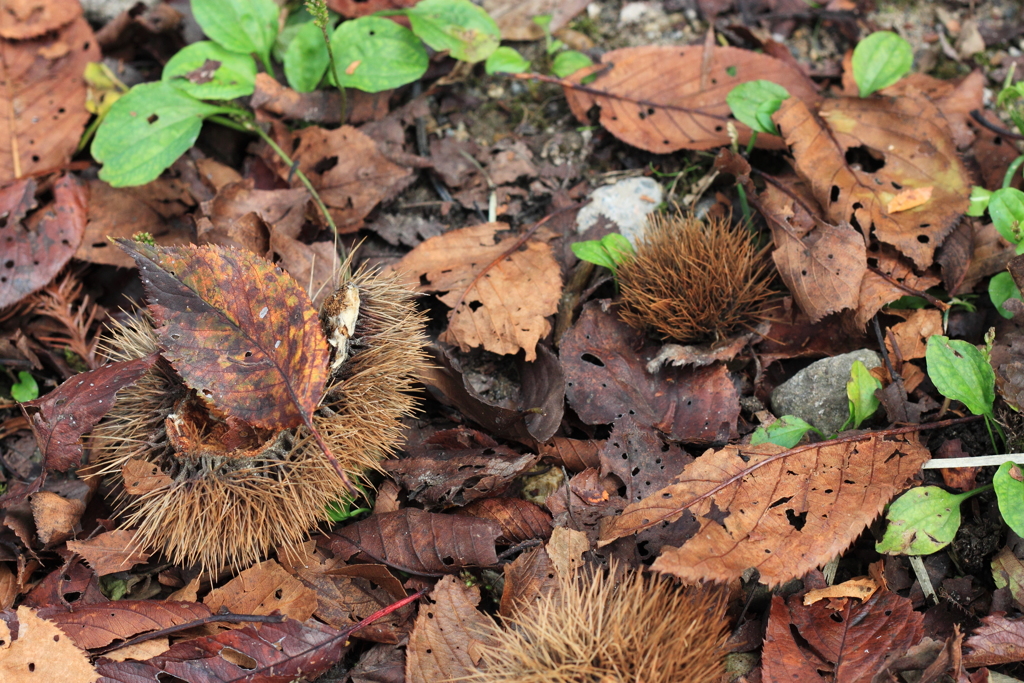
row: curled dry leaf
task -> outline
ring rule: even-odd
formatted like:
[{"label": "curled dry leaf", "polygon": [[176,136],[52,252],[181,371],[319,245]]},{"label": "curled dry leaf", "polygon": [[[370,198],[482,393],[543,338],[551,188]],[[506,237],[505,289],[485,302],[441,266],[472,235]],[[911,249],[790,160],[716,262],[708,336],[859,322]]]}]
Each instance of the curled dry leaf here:
[{"label": "curled dry leaf", "polygon": [[[800,70],[768,55],[730,47],[712,47],[709,56],[703,46],[640,46],[609,51],[602,56],[600,65],[574,74],[571,80],[578,84],[590,73],[597,72],[597,79],[585,86],[565,87],[566,97],[573,112],[583,124],[590,123],[589,111],[595,105],[600,107],[600,123],[622,141],[648,151],[663,154],[682,149],[707,149],[729,144],[728,123],[735,125],[741,145],[750,139],[750,129],[732,117],[725,98],[735,86],[748,81],[767,79],[785,87],[793,98],[815,104],[819,99],[815,86]],[[759,134],[757,146],[779,149],[785,144],[776,136]]]},{"label": "curled dry leaf", "polygon": [[533,362],[517,361],[521,390],[515,405],[500,405],[480,395],[464,373],[461,362],[453,349],[436,343],[429,348],[436,364],[423,372],[423,381],[428,388],[441,394],[443,402],[454,405],[466,416],[498,437],[513,439],[531,445],[550,438],[560,426],[564,412],[564,376],[557,356],[543,344],[536,345],[537,359]]},{"label": "curled dry leaf", "polygon": [[653,568],[689,580],[729,581],[740,577],[749,567],[757,568],[762,582],[772,587],[799,576],[841,554],[930,457],[929,451],[918,443],[915,435],[883,436],[871,433],[856,441],[828,442],[786,450],[771,444],[756,446],[729,446],[717,452],[709,451],[683,470],[675,483],[631,505],[602,528],[600,542],[602,546],[665,521],[674,521],[688,508],[702,525],[699,532],[679,548],[664,547]]},{"label": "curled dry leaf", "polygon": [[677,444],[667,443],[652,428],[640,426],[632,416],[627,416],[614,424],[612,433],[600,453],[601,475],[613,474],[626,485],[626,500],[636,502],[669,485],[686,466],[693,462],[693,458]]},{"label": "curled dry leaf", "polygon": [[[773,597],[762,660],[764,681],[798,680],[809,683],[828,680],[843,681],[870,681],[882,667],[887,657],[896,652],[904,652],[919,641],[923,634],[923,615],[914,611],[911,601],[896,594],[882,590],[865,602],[848,601],[846,609],[839,611],[829,608],[827,603],[821,602],[804,607],[798,594],[785,600],[779,596]],[[820,671],[831,671],[831,676],[827,680]]]},{"label": "curled dry leaf", "polygon": [[562,337],[560,357],[566,378],[566,396],[581,419],[588,424],[611,423],[631,414],[641,426],[654,426],[674,440],[707,442],[726,441],[736,433],[736,422],[739,415],[739,396],[726,368],[721,364],[700,368],[666,368],[654,375],[646,372],[646,365],[658,354],[659,346],[603,309],[600,302],[588,302],[577,323]]},{"label": "curled dry leaf", "polygon": [[34,610],[23,605],[17,609],[16,615],[8,611],[0,613],[0,639],[5,645],[0,651],[0,680],[16,683],[49,683],[55,681],[66,683],[91,683],[99,679],[99,675],[89,662],[87,655],[81,650],[52,622],[38,617]]},{"label": "curled dry leaf", "polygon": [[88,62],[100,61],[100,49],[88,21],[79,16],[63,27],[61,17],[51,17],[54,21],[37,24],[22,20],[42,18],[37,9],[61,5],[80,14],[80,7],[74,2],[16,3],[28,11],[31,17],[20,17],[11,24],[12,3],[7,4],[0,23],[0,49],[3,55],[4,75],[0,89],[0,106],[8,114],[0,118],[0,182],[21,178],[46,170],[64,167],[70,161],[91,114],[85,109],[86,85],[82,75]]},{"label": "curled dry leaf", "polygon": [[911,262],[897,254],[895,248],[882,244],[867,250],[868,263],[871,269],[866,272],[861,282],[859,302],[855,317],[858,327],[862,329],[875,314],[887,304],[911,292],[923,292],[939,284],[941,280],[932,268],[919,274]]},{"label": "curled dry leaf", "polygon": [[38,538],[45,545],[56,545],[71,537],[80,521],[86,507],[86,501],[73,498],[67,498],[50,491],[40,491],[32,495],[30,502],[32,512]]},{"label": "curled dry leaf", "polygon": [[291,575],[275,560],[266,560],[247,569],[223,586],[213,590],[202,601],[214,613],[223,608],[235,614],[270,614],[276,610],[289,617],[301,621],[309,619],[317,608],[316,594]]},{"label": "curled dry leaf", "polygon": [[[318,605],[315,615],[332,626],[339,629],[353,624],[395,601],[407,597],[401,582],[384,565],[374,564],[332,566],[330,562],[306,567],[296,567],[296,576],[308,587],[315,591]],[[413,610],[411,606],[396,611],[354,632],[355,637],[376,642],[397,643],[408,633],[410,626],[406,624]]]},{"label": "curled dry leaf", "polygon": [[[892,326],[892,332],[899,350],[899,356],[903,361],[924,358],[929,336],[942,334],[942,315],[938,310],[930,309],[920,309],[913,312],[907,320]],[[891,340],[886,338],[886,346],[890,354],[894,352]]]},{"label": "curled dry leaf", "polygon": [[435,586],[430,597],[433,604],[421,606],[407,649],[406,664],[406,683],[433,683],[437,681],[461,679],[478,672],[481,646],[495,634],[495,623],[475,608],[480,600],[480,592],[477,586],[468,587],[454,577],[446,575]]},{"label": "curled dry leaf", "polygon": [[29,407],[38,408],[39,412],[31,416],[39,447],[44,456],[44,467],[64,472],[81,464],[83,449],[80,440],[83,435],[94,427],[110,409],[119,390],[135,382],[145,374],[156,362],[157,354],[151,354],[132,361],[109,363],[99,368],[72,377],[47,395],[25,404]]},{"label": "curled dry leaf", "polygon": [[552,533],[552,519],[550,514],[535,504],[520,498],[501,497],[478,500],[462,509],[463,514],[497,521],[501,527],[502,533],[498,540],[499,543],[511,545],[531,539],[538,539],[546,540]]},{"label": "curled dry leaf", "polygon": [[494,566],[498,561],[494,545],[501,532],[500,526],[492,520],[425,512],[414,508],[403,508],[397,512],[375,515],[336,530],[327,537],[327,543],[335,555],[347,560],[358,553],[391,567],[417,575],[432,576],[458,572],[463,568],[472,566],[485,567]]},{"label": "curled dry leaf", "polygon": [[102,576],[130,569],[136,565],[147,561],[151,554],[144,552],[133,543],[135,530],[115,530],[100,534],[90,539],[82,541],[69,541],[67,545],[68,549],[81,555],[98,576]]},{"label": "curled dry leaf", "polygon": [[505,567],[504,575],[505,583],[500,602],[499,613],[505,619],[515,618],[519,613],[528,608],[538,599],[549,593],[559,590],[558,574],[545,547],[537,547],[521,555]]},{"label": "curled dry leaf", "polygon": [[[848,223],[898,249],[922,270],[932,264],[934,252],[967,209],[971,183],[940,110],[922,95],[909,93],[899,98],[841,98],[824,102],[815,114],[808,104],[794,97],[785,101],[774,117],[792,151],[797,172],[805,180],[831,224]],[[931,199],[916,208],[891,214],[886,208],[902,191],[932,186]]]},{"label": "curled dry leaf", "polygon": [[[86,195],[79,181],[74,176],[64,175],[53,186],[54,201],[29,215],[29,211],[35,207],[36,182],[32,179],[18,181],[0,190],[0,214],[6,217],[0,232],[3,260],[0,264],[0,308],[14,304],[33,292],[47,285],[70,260],[82,240],[86,219]],[[8,119],[0,116],[0,126]],[[2,164],[2,149],[0,149],[0,164]]]},{"label": "curled dry leaf", "polygon": [[209,616],[213,613],[207,606],[192,602],[168,602],[153,600],[120,600],[80,606],[73,611],[40,610],[41,614],[58,625],[79,648],[88,649],[103,647],[117,640],[125,640],[140,634],[183,624]]},{"label": "curled dry leaf", "polygon": [[564,467],[571,472],[578,472],[590,468],[600,468],[601,464],[599,454],[604,444],[602,440],[583,440],[564,437],[554,437],[549,441],[539,445],[540,453],[544,458]]},{"label": "curled dry leaf", "polygon": [[[518,241],[516,235],[499,238],[498,233],[508,228],[505,223],[487,223],[452,231],[430,239],[415,248],[392,268],[420,279],[419,291],[444,293],[439,299],[450,307],[457,304],[442,340],[459,345],[463,352],[477,346],[498,354],[514,354],[523,348],[528,362],[536,360],[536,343],[548,334],[552,324],[545,318],[556,313],[562,286],[559,267],[548,245],[539,239],[529,239],[523,247],[505,255]],[[478,274],[497,259],[501,259],[477,281]]]}]

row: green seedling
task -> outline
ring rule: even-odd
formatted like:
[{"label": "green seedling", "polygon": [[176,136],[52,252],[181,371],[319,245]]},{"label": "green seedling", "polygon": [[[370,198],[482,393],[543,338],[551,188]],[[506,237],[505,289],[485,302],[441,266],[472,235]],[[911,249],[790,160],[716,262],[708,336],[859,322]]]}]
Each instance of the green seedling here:
[{"label": "green seedling", "polygon": [[910,45],[905,39],[890,31],[879,31],[870,35],[859,43],[855,48],[852,59],[852,67],[854,79],[858,86],[860,97],[866,97],[879,90],[892,85],[909,72],[913,63],[913,51]]},{"label": "green seedling", "polygon": [[[554,38],[550,30],[552,15],[540,15],[533,18],[534,22],[543,29],[545,37],[546,54],[553,57],[551,68],[552,73],[560,78],[565,78],[582,69],[593,65],[593,61],[584,53],[573,50],[567,50],[565,44],[560,40]],[[584,85],[589,81],[589,76],[583,80]]]},{"label": "green seedling", "polygon": [[942,396],[962,402],[972,414],[983,416],[995,452],[999,452],[995,432],[1002,436],[1002,430],[994,416],[995,377],[986,352],[963,340],[952,340],[942,335],[933,335],[928,340],[926,350],[927,374]]},{"label": "green seedling", "polygon": [[751,437],[751,445],[757,445],[763,443],[771,443],[788,449],[797,445],[807,432],[814,431],[824,437],[821,432],[801,418],[791,415],[784,415],[770,425],[758,427]]},{"label": "green seedling", "polygon": [[876,412],[880,404],[875,395],[876,391],[882,388],[881,382],[875,378],[861,361],[856,361],[851,368],[851,378],[847,385],[847,392],[849,403],[849,417],[842,430],[849,428],[856,429]]},{"label": "green seedling", "polygon": [[989,296],[998,313],[1003,317],[1009,319],[1013,317],[1012,313],[1004,308],[1003,304],[1008,300],[1012,298],[1021,300],[1022,296],[1020,291],[1009,272],[1003,272],[997,274],[990,279],[988,289]]},{"label": "green seedling", "polygon": [[39,397],[39,388],[37,383],[33,376],[27,371],[18,371],[18,382],[12,385],[10,390],[11,396],[17,402],[22,403],[34,400]]},{"label": "green seedling", "polygon": [[876,544],[876,552],[887,554],[926,555],[934,553],[951,543],[961,523],[960,505],[964,500],[992,488],[992,486],[981,487],[961,494],[954,494],[934,486],[913,488],[898,498],[890,505],[886,515],[888,524],[882,540]]},{"label": "green seedling", "polygon": [[779,109],[783,101],[789,98],[790,94],[784,87],[767,80],[758,80],[742,83],[733,88],[725,98],[734,117],[749,127],[755,133],[765,133],[775,135],[780,134],[777,128],[771,116]]},{"label": "green seedling", "polygon": [[[371,511],[371,507],[355,507],[355,498],[351,495],[346,495],[345,497],[334,502],[329,505],[326,510],[327,517],[333,522],[344,522],[360,515]],[[363,486],[357,483],[353,485],[361,492],[363,498],[368,504],[372,505],[372,498]]]},{"label": "green seedling", "polygon": [[612,233],[599,240],[593,240],[574,243],[571,247],[574,254],[580,259],[610,269],[617,281],[617,272],[618,266],[635,256],[635,251],[629,241],[619,233]]},{"label": "green seedling", "polygon": [[1024,472],[1019,464],[1011,462],[1004,462],[993,477],[993,483],[1001,515],[1009,527],[1018,535],[1024,535]]},{"label": "green seedling", "polygon": [[498,73],[522,73],[528,71],[530,67],[530,63],[517,51],[511,47],[501,46],[490,55],[485,62],[485,70],[487,74],[492,75]]}]

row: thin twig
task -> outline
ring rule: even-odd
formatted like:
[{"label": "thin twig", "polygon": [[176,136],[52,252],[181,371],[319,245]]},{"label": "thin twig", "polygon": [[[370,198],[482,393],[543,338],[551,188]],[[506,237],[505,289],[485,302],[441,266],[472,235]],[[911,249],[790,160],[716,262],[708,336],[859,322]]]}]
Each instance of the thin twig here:
[{"label": "thin twig", "polygon": [[975,109],[970,112],[971,117],[978,123],[990,131],[1006,138],[1014,140],[1024,140],[1024,135],[1002,128],[984,118],[979,110]]}]

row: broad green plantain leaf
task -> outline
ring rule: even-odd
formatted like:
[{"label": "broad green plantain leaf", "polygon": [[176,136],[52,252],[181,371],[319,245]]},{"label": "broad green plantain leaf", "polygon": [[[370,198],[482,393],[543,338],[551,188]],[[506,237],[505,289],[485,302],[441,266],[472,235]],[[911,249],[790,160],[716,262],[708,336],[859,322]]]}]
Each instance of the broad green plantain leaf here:
[{"label": "broad green plantain leaf", "polygon": [[926,350],[927,372],[930,379],[942,395],[954,400],[960,401],[974,414],[992,417],[995,394],[995,376],[991,366],[985,356],[977,347],[963,340],[950,340],[947,336],[933,335],[928,340]]},{"label": "broad green plantain leaf", "polygon": [[552,73],[561,78],[565,78],[582,69],[592,65],[593,61],[587,55],[577,51],[567,50],[556,55],[552,64]]},{"label": "broad green plantain leaf", "polygon": [[882,540],[876,544],[876,552],[888,554],[927,555],[939,551],[952,541],[961,522],[960,503],[975,493],[970,491],[962,494],[953,494],[934,486],[914,488],[897,498],[890,506],[886,517],[888,524]]},{"label": "broad green plantain leaf", "polygon": [[322,30],[311,21],[304,24],[298,30],[286,49],[283,61],[285,74],[290,86],[298,92],[311,92],[316,89],[329,66],[329,56]]},{"label": "broad green plantain leaf", "polygon": [[530,62],[524,58],[515,49],[505,46],[501,46],[486,59],[485,66],[485,70],[487,74],[503,73],[521,73],[529,70],[530,66]]},{"label": "broad green plantain leaf", "polygon": [[174,55],[164,67],[162,75],[163,81],[199,99],[208,100],[228,100],[253,94],[255,87],[256,64],[251,56],[232,52],[211,41],[200,41],[187,46]]},{"label": "broad green plantain leaf", "polygon": [[1006,240],[1018,246],[1017,253],[1022,253],[1024,242],[1024,193],[1014,188],[1003,188],[992,193],[988,205],[988,210],[995,228]]},{"label": "broad green plantain leaf", "polygon": [[[343,22],[334,33],[331,39],[332,49],[343,86],[356,88],[368,92],[377,92],[398,87],[419,79],[426,71],[428,64],[428,57],[420,40],[408,29],[390,20],[373,16],[367,16]],[[334,76],[329,72],[329,77],[333,83]]]},{"label": "broad green plantain leaf", "polygon": [[280,9],[272,0],[192,0],[191,7],[194,17],[208,37],[230,51],[245,54],[257,54],[267,69],[271,68],[270,53],[277,35]]},{"label": "broad green plantain leaf", "polygon": [[137,85],[114,103],[98,129],[91,147],[93,157],[103,165],[98,176],[114,187],[142,185],[155,179],[193,145],[198,136],[204,119],[210,116],[231,111],[227,108],[209,105],[162,81]]},{"label": "broad green plantain leaf", "polygon": [[875,391],[882,388],[881,382],[872,375],[862,361],[856,361],[851,368],[851,378],[847,385],[847,393],[849,401],[850,421],[853,429],[859,428],[862,423],[873,415],[881,403],[875,396]]},{"label": "broad green plantain leaf", "polygon": [[412,30],[420,39],[436,51],[448,50],[452,58],[475,63],[486,59],[497,49],[500,42],[500,31],[496,23],[484,9],[467,0],[423,0],[407,11]]},{"label": "broad green plantain leaf", "polygon": [[913,52],[911,46],[905,39],[890,31],[878,31],[868,36],[856,46],[852,59],[853,76],[859,88],[860,97],[866,97],[876,91],[894,84],[911,69],[913,62]]},{"label": "broad green plantain leaf", "polygon": [[988,290],[990,298],[998,313],[1003,317],[1009,319],[1013,317],[1012,313],[1008,311],[1003,307],[1003,303],[1012,298],[1022,299],[1021,293],[1009,272],[1002,272],[993,276],[989,283]]},{"label": "broad green plantain leaf", "polygon": [[1005,522],[1018,536],[1024,536],[1024,472],[1021,465],[1011,462],[1004,462],[993,477],[993,485],[997,498],[1000,511]]},{"label": "broad green plantain leaf", "polygon": [[733,88],[726,97],[726,101],[735,118],[757,132],[778,135],[778,130],[771,118],[772,114],[778,110],[784,100],[790,97],[789,92],[782,86],[767,80],[756,80],[742,83]]},{"label": "broad green plantain leaf", "polygon": [[751,437],[751,444],[771,443],[786,448],[791,448],[797,445],[806,433],[812,430],[817,431],[814,427],[797,416],[789,415],[784,415],[767,427],[762,426],[757,428]]}]

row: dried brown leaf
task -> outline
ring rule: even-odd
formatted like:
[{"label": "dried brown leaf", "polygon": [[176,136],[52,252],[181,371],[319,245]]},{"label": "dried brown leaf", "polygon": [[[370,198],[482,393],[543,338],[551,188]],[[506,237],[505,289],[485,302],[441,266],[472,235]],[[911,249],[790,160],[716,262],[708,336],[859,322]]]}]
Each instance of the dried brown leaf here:
[{"label": "dried brown leaf", "polygon": [[[730,47],[712,47],[709,55],[702,46],[641,46],[605,52],[598,66],[574,74],[570,79],[578,84],[589,73],[596,71],[599,76],[583,90],[565,87],[566,97],[573,112],[582,123],[590,124],[589,111],[595,105],[600,107],[600,123],[619,139],[645,150],[662,154],[682,149],[706,149],[729,144],[728,123],[735,124],[741,145],[750,139],[750,129],[732,117],[725,97],[735,86],[748,81],[767,79],[785,87],[793,98],[814,104],[819,98],[815,86],[801,71],[771,56]],[[757,146],[779,149],[785,144],[776,136],[759,134]]]},{"label": "dried brown leaf", "polygon": [[56,609],[40,609],[40,614],[57,624],[79,648],[88,649],[103,647],[117,640],[125,640],[144,633],[179,625],[209,616],[213,613],[207,606],[192,602],[168,602],[153,600],[120,600],[81,606],[70,612]]},{"label": "dried brown leaf", "polygon": [[614,314],[603,311],[601,302],[588,302],[577,322],[562,338],[560,359],[566,376],[566,396],[581,419],[588,424],[612,423],[628,415],[634,416],[638,424],[657,428],[673,440],[709,442],[726,441],[736,433],[736,421],[739,415],[739,397],[724,365],[718,364],[702,368],[666,368],[653,375],[646,371],[646,364],[657,355],[659,346],[644,335],[623,323]]},{"label": "dried brown leaf", "polygon": [[436,584],[431,595],[432,605],[422,605],[409,641],[406,659],[406,683],[433,683],[437,681],[457,679],[476,673],[481,657],[480,648],[495,632],[495,624],[475,608],[481,598],[478,586],[468,587],[454,577],[446,576]]},{"label": "dried brown leaf", "polygon": [[104,677],[104,683],[137,683],[141,681],[156,681],[170,678],[207,683],[224,683],[242,681],[290,681],[301,679],[313,680],[339,661],[346,651],[347,634],[315,622],[303,623],[290,618],[281,623],[264,623],[258,630],[250,626],[225,631],[214,636],[198,638],[178,643],[165,652],[144,662],[131,661],[117,662],[101,659],[97,668]]},{"label": "dried brown leaf", "polygon": [[520,498],[501,497],[479,500],[463,508],[461,512],[468,515],[497,521],[503,531],[497,542],[510,545],[533,539],[547,540],[552,531],[552,519],[550,514],[535,504]]},{"label": "dried brown leaf", "polygon": [[266,615],[278,610],[283,614],[299,621],[308,620],[317,608],[316,593],[291,576],[276,560],[266,560],[247,569],[223,586],[213,590],[202,601],[213,613],[225,607],[232,613]]},{"label": "dried brown leaf", "polygon": [[33,494],[30,500],[31,507],[38,537],[44,545],[57,544],[71,537],[74,533],[87,504],[81,500],[66,498],[50,491],[40,491]]},{"label": "dried brown leaf", "polygon": [[0,672],[0,679],[7,683],[91,683],[99,679],[99,675],[89,662],[87,655],[81,650],[52,622],[38,617],[34,610],[23,605],[18,608],[16,615],[8,610],[0,614]]},{"label": "dried brown leaf", "polygon": [[1001,664],[1024,661],[1024,619],[1011,619],[999,614],[982,617],[982,625],[977,628],[964,644],[969,650],[965,652],[963,663],[965,667],[995,666]]},{"label": "dried brown leaf", "polygon": [[499,613],[505,619],[515,618],[543,596],[559,589],[558,575],[545,547],[539,547],[522,554],[506,567],[504,573],[505,583],[500,602]]},{"label": "dried brown leaf", "polygon": [[[85,109],[86,85],[82,75],[87,63],[100,61],[100,50],[91,27],[81,15],[78,3],[22,0],[16,4],[23,10],[28,10],[33,21],[18,20],[10,24],[12,6],[8,3],[1,19],[0,35],[6,30],[6,39],[0,41],[3,68],[0,89],[0,103],[7,114],[0,118],[0,182],[25,177],[41,171],[62,168],[69,163],[91,114]],[[45,21],[37,10],[52,6],[79,14],[65,17],[70,23]]]},{"label": "dried brown leaf", "polygon": [[[449,327],[441,340],[457,344],[464,351],[480,346],[496,354],[514,354],[523,348],[528,362],[536,359],[536,343],[548,334],[552,324],[545,318],[556,313],[562,285],[559,267],[547,243],[536,239],[528,240],[522,248],[502,257],[516,242],[516,236],[499,238],[498,233],[508,228],[505,223],[488,223],[452,231],[430,239],[415,248],[392,268],[420,279],[419,291],[445,293],[438,298],[450,307],[459,304],[451,316]],[[483,269],[499,258],[499,262],[477,281],[473,281]]]},{"label": "dried brown leaf", "polygon": [[572,439],[564,437],[553,437],[551,440],[538,446],[542,456],[553,461],[557,464],[565,467],[572,472],[578,472],[588,468],[599,468],[601,464],[599,454],[605,441]]},{"label": "dried brown leaf", "polygon": [[[18,181],[0,190],[0,214],[7,218],[0,230],[3,260],[0,264],[0,309],[13,304],[49,283],[73,256],[82,239],[86,218],[86,194],[75,176],[64,175],[53,186],[54,201],[29,215],[29,211],[36,207],[36,182],[32,179]],[[0,168],[3,153],[0,148]],[[6,117],[0,117],[0,121],[6,122]]]},{"label": "dried brown leaf", "polygon": [[69,541],[67,545],[68,549],[83,556],[88,564],[100,576],[128,570],[138,564],[146,562],[151,554],[144,552],[134,544],[135,530],[116,530],[100,534],[90,539],[82,541]]},{"label": "dried brown leaf", "polygon": [[117,391],[140,379],[156,362],[157,354],[151,354],[137,360],[112,363],[72,377],[47,395],[25,404],[32,408],[38,408],[39,412],[31,416],[39,447],[44,456],[44,467],[64,471],[80,465],[83,453],[80,437],[95,426],[113,405]]},{"label": "dried brown leaf", "polygon": [[918,443],[914,435],[888,437],[871,434],[852,441],[828,442],[786,450],[770,444],[743,447],[729,446],[717,452],[708,451],[680,474],[677,482],[631,505],[602,528],[600,545],[667,521],[674,521],[688,508],[700,522],[701,530],[679,548],[664,548],[653,568],[690,580],[730,581],[739,577],[750,567],[758,569],[761,582],[774,586],[801,575],[841,554],[930,457],[929,451]]},{"label": "dried brown leaf", "polygon": [[[896,248],[922,269],[932,264],[934,252],[966,211],[971,184],[944,118],[934,104],[922,96],[910,93],[898,98],[843,98],[825,101],[815,114],[807,103],[793,97],[785,100],[775,117],[794,155],[796,169],[822,206],[830,224],[848,223]],[[931,198],[923,206],[893,214],[885,208],[901,191],[933,186]]]},{"label": "dried brown leaf", "polygon": [[[787,601],[778,595],[773,598],[764,650],[762,675],[766,681],[869,681],[882,667],[890,653],[904,651],[918,642],[923,634],[923,615],[914,611],[911,601],[889,591],[879,591],[865,603],[848,601],[846,609],[839,611],[831,609],[823,601],[807,607],[800,604],[800,596],[791,596]],[[827,680],[821,674],[824,670],[831,674]]]},{"label": "dried brown leaf", "polygon": [[457,572],[468,566],[489,567],[498,563],[494,545],[501,532],[499,525],[494,521],[460,516],[431,513],[413,508],[403,508],[397,512],[375,515],[336,530],[326,538],[334,554],[347,560],[358,553],[394,568],[418,575],[434,576]]}]

